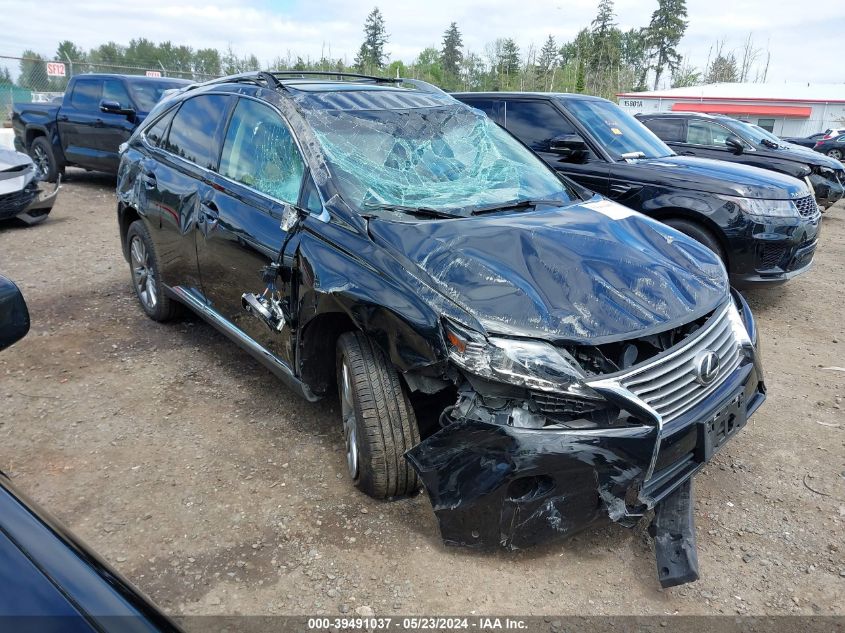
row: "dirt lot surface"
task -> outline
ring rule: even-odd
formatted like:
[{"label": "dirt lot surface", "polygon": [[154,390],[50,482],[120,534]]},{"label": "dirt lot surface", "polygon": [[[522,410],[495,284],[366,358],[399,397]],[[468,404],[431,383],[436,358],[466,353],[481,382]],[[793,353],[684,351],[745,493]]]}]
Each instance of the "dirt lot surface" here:
[{"label": "dirt lot surface", "polygon": [[16,485],[59,518],[171,614],[341,614],[441,614],[845,614],[845,372],[824,368],[845,365],[845,206],[827,212],[814,271],[781,287],[746,293],[760,323],[769,400],[747,426],[696,479],[696,517],[702,580],[664,592],[657,583],[651,543],[645,531],[603,524],[572,539],[520,552],[477,553],[443,546],[426,496],[389,503],[374,502],[353,489],[346,475],[337,402],[311,405],[296,398],[270,374],[196,317],[163,326],[147,319],[137,305],[117,239],[113,179],[71,170],[50,220],[34,228],[0,225],[0,272],[17,281],[29,302],[33,324],[29,337],[0,355],[0,467],[13,477]]}]

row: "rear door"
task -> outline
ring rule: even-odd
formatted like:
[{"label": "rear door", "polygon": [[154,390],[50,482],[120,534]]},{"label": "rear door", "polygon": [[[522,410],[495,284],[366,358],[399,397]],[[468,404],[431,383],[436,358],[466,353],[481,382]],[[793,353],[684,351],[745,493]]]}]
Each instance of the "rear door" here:
[{"label": "rear door", "polygon": [[508,98],[500,106],[499,116],[503,119],[505,128],[536,153],[552,168],[591,190],[606,195],[608,186],[608,163],[593,151],[587,139],[588,147],[586,152],[574,157],[562,155],[551,150],[550,145],[551,140],[561,135],[577,135],[583,138],[579,131],[562,112],[549,101],[512,99]]},{"label": "rear door", "polygon": [[261,293],[264,289],[260,271],[277,258],[285,235],[280,226],[285,203],[298,204],[305,171],[305,165],[296,141],[281,115],[268,104],[242,96],[236,103],[224,137],[219,166],[211,187],[201,202],[197,239],[198,258],[204,293],[213,309],[284,361],[290,363],[293,355],[291,334],[287,324],[281,333],[272,332],[265,324],[243,310],[241,297],[246,292]]},{"label": "rear door", "polygon": [[161,117],[145,131],[143,140],[148,154],[141,162],[138,180],[143,188],[144,210],[150,220],[149,226],[163,269],[161,273],[165,284],[172,287],[181,286],[203,293],[197,261],[197,227],[205,212],[203,202],[207,200],[214,168],[218,161],[222,133],[232,100],[228,95],[206,94],[187,99]]}]

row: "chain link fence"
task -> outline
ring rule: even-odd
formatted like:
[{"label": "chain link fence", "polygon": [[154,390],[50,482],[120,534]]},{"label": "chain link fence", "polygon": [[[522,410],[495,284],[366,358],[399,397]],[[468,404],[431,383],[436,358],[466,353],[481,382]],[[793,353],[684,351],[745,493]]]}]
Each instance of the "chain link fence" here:
[{"label": "chain link fence", "polygon": [[160,64],[136,66],[99,62],[16,57],[0,55],[0,127],[9,127],[11,123],[12,104],[16,102],[60,102],[69,81],[74,75],[93,73],[107,73],[181,78],[200,82],[215,78],[221,75],[198,72],[192,68],[167,68]]}]

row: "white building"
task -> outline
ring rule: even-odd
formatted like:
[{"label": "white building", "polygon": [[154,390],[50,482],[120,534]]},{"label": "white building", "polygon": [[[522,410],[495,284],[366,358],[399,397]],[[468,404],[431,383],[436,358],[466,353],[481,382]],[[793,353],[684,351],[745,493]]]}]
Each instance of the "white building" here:
[{"label": "white building", "polygon": [[750,122],[770,131],[779,136],[805,136],[831,128],[845,127],[845,84],[818,84],[796,83],[772,84],[742,83],[718,83],[699,86],[645,92],[623,93],[617,95],[621,107],[633,114],[671,111],[678,112],[695,112],[727,115]]}]

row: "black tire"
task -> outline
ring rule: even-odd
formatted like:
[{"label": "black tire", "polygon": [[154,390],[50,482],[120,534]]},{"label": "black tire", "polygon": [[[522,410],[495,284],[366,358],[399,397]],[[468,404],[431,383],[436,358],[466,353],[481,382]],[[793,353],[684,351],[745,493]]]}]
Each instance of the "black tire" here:
[{"label": "black tire", "polygon": [[177,316],[180,306],[164,293],[160,275],[160,261],[147,229],[142,220],[136,220],[130,226],[127,233],[126,244],[132,284],[141,307],[150,318],[159,322],[166,322]]},{"label": "black tire", "polygon": [[35,162],[45,174],[45,179],[49,182],[56,182],[58,175],[64,169],[58,163],[51,146],[46,137],[42,136],[38,136],[32,142],[29,149],[29,154]]},{"label": "black tire", "polygon": [[692,238],[706,246],[720,257],[727,269],[728,261],[724,250],[718,240],[709,230],[694,222],[683,219],[668,219],[664,223]]},{"label": "black tire", "polygon": [[[404,457],[404,453],[419,442],[419,432],[414,412],[397,371],[390,363],[382,351],[366,336],[359,332],[348,332],[339,337],[336,354],[338,390],[340,395],[344,434],[347,440],[347,464],[355,486],[370,496],[379,499],[403,496],[416,492],[419,487],[417,475]],[[349,456],[350,450],[348,429],[355,429],[354,443],[357,447],[357,473],[353,469]],[[344,405],[344,364],[348,367],[351,392],[351,409]],[[354,420],[344,415],[345,409],[354,414]]]}]

